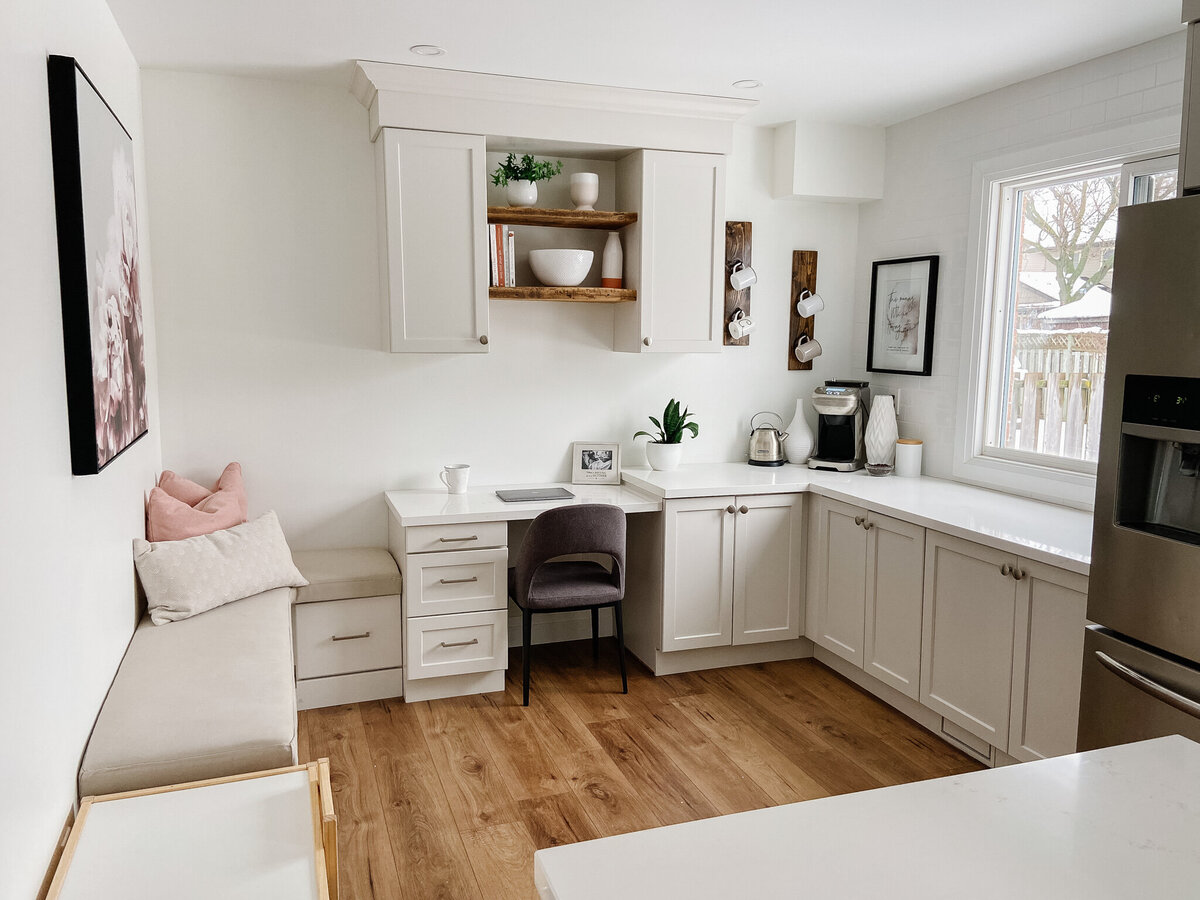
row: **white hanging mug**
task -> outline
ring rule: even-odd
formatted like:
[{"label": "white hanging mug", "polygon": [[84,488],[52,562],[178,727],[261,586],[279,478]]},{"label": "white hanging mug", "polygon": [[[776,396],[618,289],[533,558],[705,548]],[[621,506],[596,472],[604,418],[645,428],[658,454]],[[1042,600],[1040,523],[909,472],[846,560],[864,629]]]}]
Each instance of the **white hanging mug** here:
[{"label": "white hanging mug", "polygon": [[749,317],[744,312],[739,306],[735,310],[728,327],[729,334],[735,341],[747,335],[756,328],[756,323]]},{"label": "white hanging mug", "polygon": [[811,361],[822,354],[823,349],[817,340],[806,335],[801,335],[794,349],[794,354],[798,361],[802,363],[806,363]]},{"label": "white hanging mug", "polygon": [[466,464],[451,464],[444,466],[443,472],[439,473],[439,478],[446,486],[450,494],[466,494],[470,471],[470,466]]},{"label": "white hanging mug", "polygon": [[798,315],[804,318],[810,317],[824,309],[825,305],[823,299],[820,295],[805,289],[797,300],[796,308]]},{"label": "white hanging mug", "polygon": [[733,264],[730,272],[729,279],[730,285],[734,290],[739,292],[748,288],[757,282],[757,275],[753,268],[745,265],[739,260]]}]

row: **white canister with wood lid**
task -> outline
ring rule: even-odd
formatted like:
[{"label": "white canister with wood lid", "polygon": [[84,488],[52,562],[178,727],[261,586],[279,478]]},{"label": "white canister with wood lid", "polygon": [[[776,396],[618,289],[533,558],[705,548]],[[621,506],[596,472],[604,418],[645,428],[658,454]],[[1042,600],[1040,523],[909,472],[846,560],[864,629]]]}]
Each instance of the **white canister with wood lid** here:
[{"label": "white canister with wood lid", "polygon": [[922,465],[923,442],[919,440],[907,439],[898,439],[896,443],[895,465],[894,472],[895,476],[910,477],[920,477]]}]

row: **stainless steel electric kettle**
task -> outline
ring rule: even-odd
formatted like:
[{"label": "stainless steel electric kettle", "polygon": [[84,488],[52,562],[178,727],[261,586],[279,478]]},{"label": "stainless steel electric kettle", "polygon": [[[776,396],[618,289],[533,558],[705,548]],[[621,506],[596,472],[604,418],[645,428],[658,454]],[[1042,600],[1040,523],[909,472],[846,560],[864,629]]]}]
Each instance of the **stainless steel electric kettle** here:
[{"label": "stainless steel electric kettle", "polygon": [[[751,433],[749,445],[749,464],[757,466],[782,466],[787,462],[783,441],[787,436],[786,432],[781,432],[783,422],[781,417],[770,411],[755,413],[751,420]],[[755,420],[762,415],[774,416],[779,421],[780,429],[770,425],[755,426]]]}]

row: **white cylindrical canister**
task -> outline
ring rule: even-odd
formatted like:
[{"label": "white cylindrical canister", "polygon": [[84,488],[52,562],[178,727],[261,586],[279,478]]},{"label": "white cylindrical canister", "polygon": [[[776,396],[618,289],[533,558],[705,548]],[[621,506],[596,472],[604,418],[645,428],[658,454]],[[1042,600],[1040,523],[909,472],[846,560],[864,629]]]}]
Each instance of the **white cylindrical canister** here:
[{"label": "white cylindrical canister", "polygon": [[896,444],[894,475],[908,477],[917,477],[921,475],[922,463],[923,442],[919,440],[905,439],[898,439]]}]

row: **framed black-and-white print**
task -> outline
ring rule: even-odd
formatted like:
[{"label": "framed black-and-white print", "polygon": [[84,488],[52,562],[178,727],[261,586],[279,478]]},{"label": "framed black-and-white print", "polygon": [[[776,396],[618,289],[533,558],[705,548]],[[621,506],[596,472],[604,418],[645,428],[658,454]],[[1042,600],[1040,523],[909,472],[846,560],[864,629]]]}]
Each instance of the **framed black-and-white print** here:
[{"label": "framed black-and-white print", "polygon": [[605,443],[573,442],[572,447],[572,484],[620,484],[619,443]]},{"label": "framed black-and-white print", "polygon": [[79,475],[96,474],[148,431],[147,385],[134,184],[133,139],[73,57],[49,56],[48,67],[50,116],[72,473]]},{"label": "framed black-and-white print", "polygon": [[867,371],[931,376],[939,256],[934,255],[874,262],[872,271],[867,366]]}]

